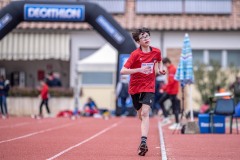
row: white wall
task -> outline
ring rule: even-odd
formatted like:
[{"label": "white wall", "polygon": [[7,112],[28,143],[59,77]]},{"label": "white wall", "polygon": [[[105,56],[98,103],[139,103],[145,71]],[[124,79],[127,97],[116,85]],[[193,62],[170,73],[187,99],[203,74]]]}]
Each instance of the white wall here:
[{"label": "white wall", "polygon": [[[188,32],[192,49],[216,49],[220,50],[235,49],[240,49],[240,32],[234,31],[196,31]],[[74,86],[74,78],[75,66],[78,56],[79,52],[79,48],[97,48],[102,46],[107,41],[96,32],[94,31],[81,31],[79,32],[73,32],[71,36],[71,72],[70,76],[71,80],[71,86]],[[186,32],[184,31],[151,31],[151,46],[159,48],[162,52],[164,58],[167,54],[166,52],[168,48],[182,48],[184,36]],[[200,96],[195,96],[198,97]]]},{"label": "white wall", "polygon": [[[240,49],[240,32],[227,32],[207,31],[204,31],[200,32],[187,32],[189,35],[192,49]],[[184,36],[186,32],[177,32],[171,31],[173,32],[168,31],[170,32],[164,32],[164,46],[163,50],[166,55],[166,52],[167,48],[182,48]]]},{"label": "white wall", "polygon": [[[39,98],[19,97],[10,97],[7,99],[8,107],[8,111],[10,115],[19,116],[23,116],[38,115],[39,113],[39,108],[41,101],[41,99]],[[66,110],[73,110],[74,99],[72,98],[68,98],[62,97],[60,98],[50,98],[49,101],[49,108],[51,112],[52,115],[55,116],[61,111]],[[45,115],[47,114],[45,106],[43,106],[43,115]]]},{"label": "white wall", "polygon": [[76,65],[78,60],[78,56],[80,52],[80,48],[99,48],[103,46],[106,42],[106,40],[100,35],[95,31],[80,31],[78,32],[72,32],[71,35],[71,42],[70,47],[71,45],[71,50],[70,55],[71,53],[70,64],[70,86],[74,87],[74,78],[76,74]]}]

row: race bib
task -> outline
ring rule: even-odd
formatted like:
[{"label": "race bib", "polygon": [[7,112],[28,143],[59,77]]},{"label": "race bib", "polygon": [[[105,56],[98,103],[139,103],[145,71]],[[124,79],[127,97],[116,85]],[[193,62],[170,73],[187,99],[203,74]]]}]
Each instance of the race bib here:
[{"label": "race bib", "polygon": [[142,63],[141,66],[141,68],[147,66],[149,66],[151,68],[151,72],[149,73],[153,73],[153,71],[154,63]]}]

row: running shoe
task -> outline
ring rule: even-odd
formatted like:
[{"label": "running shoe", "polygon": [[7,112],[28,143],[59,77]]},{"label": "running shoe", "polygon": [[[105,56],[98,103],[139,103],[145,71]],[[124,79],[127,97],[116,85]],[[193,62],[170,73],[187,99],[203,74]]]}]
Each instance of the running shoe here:
[{"label": "running shoe", "polygon": [[138,155],[142,156],[146,156],[144,155],[148,152],[148,148],[146,143],[141,143],[138,149]]}]

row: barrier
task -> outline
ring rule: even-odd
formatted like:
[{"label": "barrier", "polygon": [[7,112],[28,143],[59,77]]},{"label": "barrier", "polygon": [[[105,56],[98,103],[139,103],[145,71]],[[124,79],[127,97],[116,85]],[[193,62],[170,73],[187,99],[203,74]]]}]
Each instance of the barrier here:
[{"label": "barrier", "polygon": [[[199,114],[198,117],[199,123],[200,133],[211,133],[211,127],[210,118],[209,114]],[[225,116],[214,115],[213,118],[213,133],[225,133]]]}]

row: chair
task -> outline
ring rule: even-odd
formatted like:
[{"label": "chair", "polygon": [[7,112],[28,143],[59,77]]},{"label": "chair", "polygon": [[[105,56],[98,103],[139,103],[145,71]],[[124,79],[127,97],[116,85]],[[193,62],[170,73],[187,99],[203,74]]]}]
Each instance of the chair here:
[{"label": "chair", "polygon": [[[231,97],[230,99],[217,99],[216,101],[216,105],[212,114],[210,114],[211,128],[211,132],[213,133],[214,126],[213,125],[213,115],[217,115],[230,116],[230,132],[232,135],[232,127],[233,119],[235,111],[235,106],[234,101]],[[237,134],[238,132],[238,122],[236,117]]]},{"label": "chair", "polygon": [[239,133],[238,128],[238,118],[240,118],[240,102],[236,105],[235,110],[235,115],[234,113],[233,118],[237,119],[236,120],[236,123],[237,127],[236,125],[237,129],[237,133]]}]

